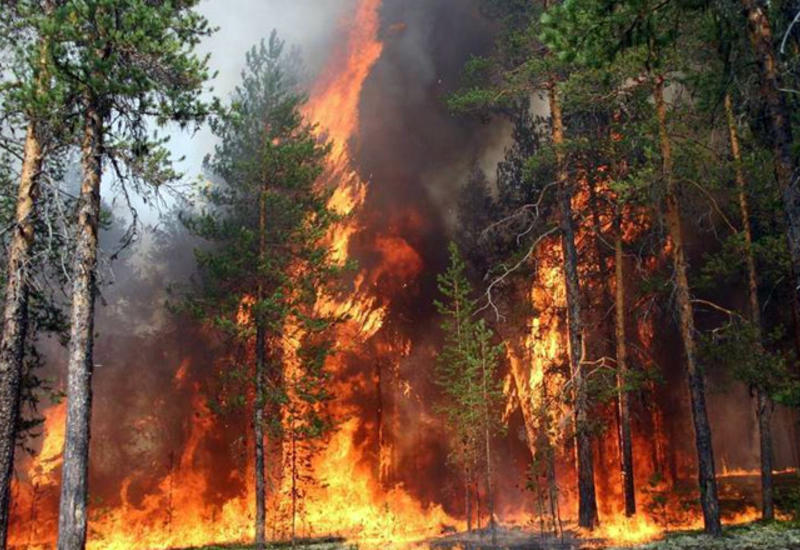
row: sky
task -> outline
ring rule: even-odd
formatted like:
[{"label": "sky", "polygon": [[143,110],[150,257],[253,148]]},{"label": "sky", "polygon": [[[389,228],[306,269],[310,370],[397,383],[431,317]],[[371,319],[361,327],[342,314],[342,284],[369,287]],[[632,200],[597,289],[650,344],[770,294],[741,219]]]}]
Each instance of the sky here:
[{"label": "sky", "polygon": [[[213,82],[214,94],[226,99],[239,81],[247,50],[276,29],[279,36],[286,41],[287,45],[300,47],[307,71],[313,76],[324,61],[332,36],[354,5],[354,0],[204,0],[199,5],[199,11],[208,18],[212,26],[220,27],[216,33],[204,41],[198,51],[203,54],[209,53],[211,70],[219,73]],[[191,180],[200,176],[203,158],[213,150],[214,139],[208,128],[204,128],[195,134],[173,130],[169,132],[171,139],[170,148],[175,158],[186,158],[176,166]],[[159,212],[137,200],[136,207],[145,225],[157,223]],[[121,209],[117,214],[125,216]]]}]

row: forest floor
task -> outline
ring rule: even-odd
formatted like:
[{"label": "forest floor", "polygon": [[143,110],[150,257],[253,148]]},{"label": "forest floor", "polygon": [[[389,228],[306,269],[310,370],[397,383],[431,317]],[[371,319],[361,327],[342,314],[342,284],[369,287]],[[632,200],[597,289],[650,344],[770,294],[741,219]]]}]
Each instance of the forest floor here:
[{"label": "forest floor", "polygon": [[[442,550],[789,550],[800,549],[800,524],[792,522],[770,522],[727,527],[722,538],[709,537],[701,532],[677,532],[668,534],[663,540],[633,546],[613,546],[602,540],[590,540],[577,538],[565,532],[564,538],[543,537],[518,529],[498,528],[494,543],[487,532],[457,533],[414,545],[416,549]],[[297,550],[358,550],[360,546],[338,539],[298,541],[293,547]],[[253,545],[212,545],[200,548],[191,548],[183,550],[253,550]],[[279,550],[292,547],[289,542],[266,545],[266,550]]]},{"label": "forest floor", "polygon": [[773,522],[769,523],[755,523],[724,528],[724,536],[717,538],[711,537],[700,532],[669,533],[663,540],[631,547],[619,547],[614,550],[635,548],[639,550],[779,550],[800,549],[800,525],[793,522]]}]

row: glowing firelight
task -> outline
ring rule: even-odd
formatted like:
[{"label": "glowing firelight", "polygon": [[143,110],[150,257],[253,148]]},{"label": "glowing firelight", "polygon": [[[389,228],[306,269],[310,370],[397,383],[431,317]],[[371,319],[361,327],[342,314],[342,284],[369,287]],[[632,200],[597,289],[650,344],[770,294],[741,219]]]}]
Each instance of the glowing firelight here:
[{"label": "glowing firelight", "polygon": [[[188,359],[176,366],[173,388],[189,394],[193,410],[185,430],[186,442],[166,472],[162,471],[144,497],[133,499],[134,474],[120,482],[118,504],[108,510],[97,505],[90,514],[89,549],[133,550],[247,541],[253,536],[254,471],[249,448],[243,468],[221,473],[232,486],[243,488],[238,495],[210,504],[204,497],[210,490],[209,468],[197,468],[206,459],[201,444],[214,436],[214,416],[191,374],[192,365]],[[332,384],[338,425],[326,446],[313,459],[310,467],[316,483],[306,488],[298,536],[339,535],[358,542],[361,548],[403,548],[440,534],[444,527],[465,528],[465,520],[451,517],[440,504],[423,504],[401,484],[385,484],[382,474],[391,468],[392,453],[380,443],[378,465],[362,433],[380,429],[347,407],[363,375],[344,372],[347,366],[337,354],[327,365],[334,375]],[[319,125],[320,135],[332,141],[332,151],[319,185],[334,189],[329,205],[345,218],[332,228],[328,237],[336,261],[345,262],[349,257],[351,240],[361,228],[359,217],[370,184],[357,173],[351,160],[359,133],[359,104],[366,79],[384,50],[378,37],[380,0],[358,0],[343,47],[333,52],[327,67],[313,88],[304,114]],[[549,398],[555,433],[571,420],[565,404],[552,405],[552,398],[564,385],[563,376],[552,372],[566,361],[565,291],[558,238],[545,240],[536,255],[537,268],[526,297],[534,312],[521,338],[508,348],[510,371],[505,387],[509,410],[520,407],[530,448],[543,427],[537,423],[537,407]],[[380,275],[390,272],[403,281],[413,281],[424,267],[418,253],[400,237],[378,235],[372,244],[382,264],[355,275],[348,296],[323,296],[316,308],[348,317],[337,329],[336,340],[344,352],[356,352],[381,330],[388,315],[388,305],[374,290]],[[56,533],[56,517],[35,514],[40,498],[57,499],[66,406],[62,403],[45,411],[44,436],[39,454],[25,464],[24,479],[14,483],[14,517],[9,541],[12,547],[29,549],[52,548]],[[643,512],[631,519],[621,514],[621,494],[601,494],[601,525],[589,536],[619,543],[636,543],[657,539],[668,528],[700,528],[703,520],[697,511],[679,514],[670,510],[666,518]],[[286,508],[285,477],[268,489],[268,532],[281,534],[274,511]],[[572,473],[560,468],[558,500],[566,518],[576,507]],[[635,214],[624,228],[626,241],[648,224],[644,215]],[[410,355],[411,343],[405,340],[394,347],[375,346],[381,355]],[[530,513],[510,510],[500,521],[530,527]],[[755,508],[747,508],[725,519],[727,523],[742,523],[758,518]],[[648,463],[642,441],[633,442],[638,464]],[[408,381],[400,381],[399,395],[409,400],[414,392]],[[642,342],[652,337],[652,326],[642,323],[637,326]],[[297,343],[288,342],[284,374],[292,374],[291,347]],[[247,324],[250,304],[244,303],[237,322]],[[748,471],[724,470],[720,478],[754,474]],[[637,470],[637,487],[646,487],[643,470]],[[597,469],[608,472],[615,465],[608,463]],[[402,32],[404,26],[395,26],[391,32]],[[558,456],[562,466],[570,457]],[[575,200],[587,200],[580,192]]]},{"label": "glowing firelight", "polygon": [[[198,447],[214,427],[210,413],[198,387],[192,387],[193,416],[186,443],[174,465],[151,492],[135,505],[129,497],[132,477],[124,480],[120,487],[120,506],[90,516],[89,549],[146,549],[248,540],[252,531],[253,483],[252,465],[229,474],[246,487],[245,493],[213,507],[202,500],[208,486],[207,474],[194,466],[200,458]],[[313,472],[318,482],[305,497],[301,531],[302,536],[337,534],[360,540],[361,544],[384,548],[389,544],[401,544],[438,534],[442,526],[459,524],[438,506],[424,507],[400,486],[384,488],[362,458],[366,451],[355,442],[360,420],[346,417],[348,411],[341,410],[342,423],[323,452],[314,459]],[[366,197],[367,186],[351,165],[349,143],[358,133],[358,110],[363,84],[382,51],[382,43],[377,40],[380,0],[359,0],[350,25],[349,36],[341,51],[334,52],[325,72],[314,87],[305,114],[319,124],[320,131],[332,142],[332,152],[320,184],[334,187],[331,208],[348,217],[331,230],[330,239],[337,261],[347,260],[350,239],[359,228],[356,216]],[[317,307],[348,316],[349,321],[340,327],[339,340],[358,345],[378,332],[385,318],[385,306],[369,292],[370,278],[362,272],[354,279],[354,291],[345,299],[326,297]],[[46,411],[45,437],[42,449],[29,468],[29,479],[57,486],[63,437],[65,407],[61,404]],[[18,522],[11,534],[11,545],[29,548],[50,547],[56,535],[54,517],[49,524],[33,533]],[[177,369],[173,381],[175,388],[185,388],[191,365],[185,360]],[[29,494],[22,500],[23,484],[16,488],[17,510],[29,509],[34,498]],[[270,494],[270,510],[282,507],[280,489]],[[403,243],[392,243],[384,238],[382,247],[393,247],[407,259],[413,252],[403,252]],[[337,396],[350,392],[347,382],[339,382]],[[243,306],[239,322],[246,322],[247,308]],[[335,359],[330,368],[337,370]]]}]

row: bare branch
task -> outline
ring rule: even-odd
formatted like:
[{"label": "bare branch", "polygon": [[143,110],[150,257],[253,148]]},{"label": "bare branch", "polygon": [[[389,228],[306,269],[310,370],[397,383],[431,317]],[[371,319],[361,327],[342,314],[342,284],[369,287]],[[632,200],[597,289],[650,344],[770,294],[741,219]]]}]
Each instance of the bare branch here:
[{"label": "bare branch", "polygon": [[[781,55],[785,55],[785,47],[788,39],[794,26],[800,21],[800,11],[799,9],[791,23],[784,34],[783,38],[781,42],[780,51]],[[787,91],[786,89],[782,91]]]},{"label": "bare branch", "polygon": [[540,235],[531,245],[523,257],[512,267],[505,267],[504,273],[494,279],[488,286],[485,294],[487,299],[487,303],[476,311],[476,314],[489,308],[493,310],[498,321],[503,317],[500,313],[498,308],[494,301],[492,293],[495,287],[499,285],[507,279],[511,274],[515,272],[524,264],[529,260],[540,243],[546,238],[559,230],[559,226],[554,226]]}]

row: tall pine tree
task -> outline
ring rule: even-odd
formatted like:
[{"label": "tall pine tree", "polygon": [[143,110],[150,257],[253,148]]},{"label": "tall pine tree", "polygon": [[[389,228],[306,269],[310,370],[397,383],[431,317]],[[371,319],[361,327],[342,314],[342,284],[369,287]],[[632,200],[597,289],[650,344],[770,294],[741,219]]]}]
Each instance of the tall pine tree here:
[{"label": "tall pine tree", "polygon": [[293,526],[297,511],[300,450],[310,448],[333,428],[325,404],[329,398],[326,383],[325,361],[332,349],[326,333],[336,319],[316,309],[315,304],[343,267],[334,263],[324,237],[336,216],[328,207],[329,192],[316,184],[328,149],[299,111],[306,97],[298,90],[296,56],[286,52],[284,44],[275,33],[247,54],[246,68],[226,110],[212,122],[212,129],[220,142],[206,164],[213,181],[200,197],[200,212],[184,218],[190,231],[209,242],[209,247],[196,252],[200,278],[187,303],[194,312],[231,336],[235,344],[246,349],[251,360],[239,366],[245,383],[238,395],[251,406],[255,459],[255,543],[262,548],[266,537],[265,430],[275,441],[287,437],[292,448],[289,454]]}]

